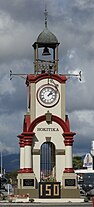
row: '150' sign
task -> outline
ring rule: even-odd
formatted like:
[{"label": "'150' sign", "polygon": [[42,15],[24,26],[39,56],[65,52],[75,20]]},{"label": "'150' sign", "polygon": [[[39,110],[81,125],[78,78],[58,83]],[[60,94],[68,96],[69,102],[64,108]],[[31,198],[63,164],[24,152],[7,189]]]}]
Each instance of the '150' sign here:
[{"label": "'150' sign", "polygon": [[60,182],[40,182],[39,185],[39,198],[60,198],[61,197]]}]

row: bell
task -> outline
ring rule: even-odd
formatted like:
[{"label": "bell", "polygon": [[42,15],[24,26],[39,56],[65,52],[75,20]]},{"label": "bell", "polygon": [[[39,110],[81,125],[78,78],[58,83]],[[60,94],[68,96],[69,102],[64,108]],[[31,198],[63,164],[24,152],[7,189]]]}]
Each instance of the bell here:
[{"label": "bell", "polygon": [[43,55],[51,55],[48,48],[46,46],[43,50],[42,56]]}]

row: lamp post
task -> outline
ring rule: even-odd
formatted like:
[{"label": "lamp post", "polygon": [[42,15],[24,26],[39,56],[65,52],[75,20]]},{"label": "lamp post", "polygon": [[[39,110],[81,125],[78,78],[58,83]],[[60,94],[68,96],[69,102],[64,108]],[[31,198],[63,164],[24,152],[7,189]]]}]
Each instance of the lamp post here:
[{"label": "lamp post", "polygon": [[1,151],[1,179],[2,177],[2,149]]}]

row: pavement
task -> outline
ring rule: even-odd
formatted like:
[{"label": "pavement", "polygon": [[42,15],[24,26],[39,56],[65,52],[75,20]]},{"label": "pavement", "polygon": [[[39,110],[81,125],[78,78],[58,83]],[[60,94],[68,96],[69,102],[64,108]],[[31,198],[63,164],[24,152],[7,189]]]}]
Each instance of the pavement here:
[{"label": "pavement", "polygon": [[68,202],[75,203],[83,203],[84,202],[84,198],[66,198],[52,199],[41,199],[35,198],[34,201],[34,203],[70,203]]},{"label": "pavement", "polygon": [[[80,205],[84,205],[85,207],[85,203],[87,207],[87,203],[89,204],[91,203],[92,205],[92,200],[88,202],[85,202],[85,197],[83,196],[80,198],[66,198],[52,199],[46,199],[34,198],[34,201],[32,202],[30,202],[30,204],[35,205],[46,205],[44,204],[51,205],[55,205],[53,206],[58,205],[62,205],[62,207],[65,203],[65,206],[70,204],[71,205],[75,206],[73,205],[78,204],[80,207]],[[9,205],[9,201],[8,200],[4,201],[5,200],[1,201],[0,202],[0,206],[2,206],[2,204],[6,203],[6,206],[9,206],[8,203]],[[7,192],[3,190],[0,191],[6,196],[9,194],[7,193],[9,192]],[[19,203],[19,199],[16,203],[12,203],[16,205],[16,204],[18,205]],[[21,201],[23,204],[24,206],[24,201],[23,200]],[[25,204],[27,205],[28,203],[27,201]],[[10,195],[12,192],[9,193]]]}]

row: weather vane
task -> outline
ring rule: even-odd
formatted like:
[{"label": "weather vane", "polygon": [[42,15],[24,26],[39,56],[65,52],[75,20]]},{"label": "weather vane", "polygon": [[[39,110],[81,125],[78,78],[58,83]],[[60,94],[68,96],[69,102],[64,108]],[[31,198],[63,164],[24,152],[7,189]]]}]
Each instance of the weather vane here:
[{"label": "weather vane", "polygon": [[68,76],[66,77],[70,77],[69,78],[74,76],[75,77],[79,77],[80,82],[82,80],[81,77],[81,72],[80,70],[78,74],[69,73],[65,74],[62,75]]},{"label": "weather vane", "polygon": [[10,71],[10,80],[12,80],[13,76],[18,76],[22,78],[26,79],[27,74],[22,73],[24,74],[17,73],[13,73],[11,69]]},{"label": "weather vane", "polygon": [[47,29],[47,20],[48,14],[47,9],[45,4],[45,9],[44,13],[45,17],[45,26]]},{"label": "weather vane", "polygon": [[[19,73],[13,73],[11,69],[10,72],[10,80],[12,80],[13,76],[18,76],[24,79],[26,79],[26,77],[28,74],[21,73],[23,74]],[[65,74],[61,74],[64,75],[70,78],[71,77],[79,77],[80,82],[81,80],[81,71],[77,74],[69,73]],[[51,72],[50,75],[51,77]]]}]

